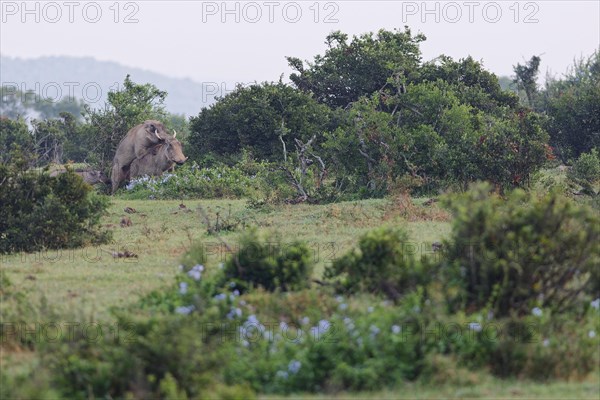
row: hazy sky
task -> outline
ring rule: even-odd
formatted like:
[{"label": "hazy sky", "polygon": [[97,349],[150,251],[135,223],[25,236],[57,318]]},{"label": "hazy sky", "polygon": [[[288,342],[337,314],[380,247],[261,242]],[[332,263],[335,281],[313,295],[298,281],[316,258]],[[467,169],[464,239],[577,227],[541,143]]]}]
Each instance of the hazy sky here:
[{"label": "hazy sky", "polygon": [[563,73],[576,57],[590,54],[600,46],[600,1],[458,1],[454,2],[414,1],[258,1],[254,2],[148,1],[105,1],[27,2],[25,8],[22,1],[1,1],[0,52],[5,56],[28,58],[56,55],[87,56],[150,70],[174,77],[187,77],[199,82],[242,82],[277,80],[282,73],[287,77],[290,71],[284,56],[293,56],[309,59],[325,50],[324,37],[336,29],[351,34],[409,26],[414,33],[421,32],[428,37],[421,50],[426,61],[443,53],[458,58],[471,55],[497,74],[510,75],[514,64],[528,59],[534,54],[542,56],[542,72]]}]

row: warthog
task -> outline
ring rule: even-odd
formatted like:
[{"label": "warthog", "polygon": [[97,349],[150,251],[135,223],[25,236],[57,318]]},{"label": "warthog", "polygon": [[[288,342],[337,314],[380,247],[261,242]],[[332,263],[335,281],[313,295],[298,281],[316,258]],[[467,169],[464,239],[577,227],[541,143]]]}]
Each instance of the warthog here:
[{"label": "warthog", "polygon": [[188,159],[183,155],[182,146],[180,142],[174,138],[171,138],[154,146],[141,158],[135,159],[131,164],[128,177],[133,178],[145,175],[154,176],[158,176],[168,170],[172,170],[175,164],[181,165]]},{"label": "warthog", "polygon": [[[94,185],[99,183],[108,184],[110,181],[108,177],[101,171],[95,170],[88,168],[79,168],[73,170],[74,173],[82,177],[85,182],[91,185]],[[62,168],[49,173],[50,177],[55,177],[66,172],[66,168]]]},{"label": "warthog", "polygon": [[114,193],[129,174],[129,169],[132,161],[138,158],[143,158],[149,149],[153,146],[172,137],[166,133],[166,129],[161,122],[154,120],[148,120],[143,123],[133,127],[121,141],[119,144],[114,157],[111,174],[112,188],[112,193]]}]

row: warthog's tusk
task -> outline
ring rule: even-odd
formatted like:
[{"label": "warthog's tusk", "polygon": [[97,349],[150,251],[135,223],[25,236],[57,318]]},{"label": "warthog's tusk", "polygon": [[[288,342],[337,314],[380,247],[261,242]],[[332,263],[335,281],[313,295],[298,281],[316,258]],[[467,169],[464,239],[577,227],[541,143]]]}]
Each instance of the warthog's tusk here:
[{"label": "warthog's tusk", "polygon": [[174,134],[173,133],[173,138],[175,138],[177,133],[175,132],[177,131],[173,130]]},{"label": "warthog's tusk", "polygon": [[158,133],[157,129],[156,128],[154,132],[156,136],[159,140],[161,139]]}]

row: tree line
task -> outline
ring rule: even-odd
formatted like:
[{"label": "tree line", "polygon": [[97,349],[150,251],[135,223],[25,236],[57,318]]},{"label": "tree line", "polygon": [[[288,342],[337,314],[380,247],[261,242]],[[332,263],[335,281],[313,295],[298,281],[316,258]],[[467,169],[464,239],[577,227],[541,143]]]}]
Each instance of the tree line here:
[{"label": "tree line", "polygon": [[82,122],[69,113],[61,113],[59,117],[32,122],[32,131],[18,118],[2,118],[1,158],[8,162],[11,146],[33,149],[37,156],[37,165],[69,161],[86,162],[107,170],[119,141],[132,126],[146,119],[158,119],[182,134],[186,155],[202,166],[233,165],[248,156],[269,163],[295,188],[300,199],[318,198],[332,192],[349,193],[362,197],[382,196],[398,189],[432,192],[450,187],[465,188],[472,181],[487,180],[501,190],[529,185],[533,174],[546,164],[556,159],[567,164],[600,146],[600,52],[578,61],[562,78],[549,78],[543,88],[536,84],[541,59],[537,56],[514,67],[514,91],[503,90],[496,76],[471,57],[455,60],[443,54],[427,63],[422,60],[420,45],[427,38],[405,30],[383,31],[352,37],[338,31],[326,36],[326,52],[309,61],[286,57],[293,71],[288,84],[282,80],[241,86],[189,119],[167,113],[162,105],[167,93],[149,84],[136,84],[126,77],[122,90],[110,93],[104,109],[83,108]]}]

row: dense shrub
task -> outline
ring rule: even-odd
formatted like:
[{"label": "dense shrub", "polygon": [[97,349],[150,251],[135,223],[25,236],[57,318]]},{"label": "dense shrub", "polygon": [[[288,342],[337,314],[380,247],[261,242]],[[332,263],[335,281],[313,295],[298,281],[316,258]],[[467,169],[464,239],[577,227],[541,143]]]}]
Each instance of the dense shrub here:
[{"label": "dense shrub", "polygon": [[[42,340],[52,334],[45,335],[41,333],[40,324],[47,323],[51,321],[58,321],[66,316],[59,314],[55,308],[50,305],[44,295],[34,290],[21,279],[11,280],[7,277],[6,268],[1,268],[0,273],[0,348],[2,352],[2,368],[0,368],[0,398],[5,399],[21,398],[26,399],[52,399],[61,398],[60,392],[51,387],[51,377],[50,372],[42,368],[37,368],[37,363],[23,363],[23,354],[34,354],[44,348]],[[9,369],[3,366],[12,366]]]},{"label": "dense shrub", "polygon": [[[426,325],[418,307],[410,300],[396,307],[389,303],[381,305],[370,296],[365,297],[366,304],[351,303],[352,299],[337,298],[337,308],[325,310],[317,304],[306,308],[295,295],[294,307],[288,307],[286,311],[256,312],[258,299],[256,295],[246,298],[249,304],[242,308],[240,338],[236,352],[224,372],[227,379],[233,382],[241,379],[251,384],[257,391],[269,393],[312,392],[336,392],[342,390],[380,390],[384,387],[392,387],[403,381],[416,379],[423,367],[422,357],[426,350],[426,342],[422,340],[420,327]],[[287,296],[267,293],[262,296],[277,296],[279,301],[285,301]]]},{"label": "dense shrub", "polygon": [[573,182],[582,187],[582,193],[590,195],[596,195],[600,194],[600,156],[597,149],[593,148],[589,153],[582,153],[574,163],[572,167],[568,172],[568,176]]},{"label": "dense shrub", "polygon": [[251,287],[261,287],[268,291],[280,290],[285,291],[297,290],[308,286],[314,261],[310,250],[306,244],[298,241],[293,241],[286,244],[279,235],[275,234],[264,236],[259,235],[255,229],[250,229],[241,236],[238,245],[238,251],[224,264],[224,281],[232,281],[241,290],[246,290]]},{"label": "dense shrub", "polygon": [[54,385],[59,388],[64,398],[87,398],[91,396],[102,398],[227,398],[242,399],[254,397],[252,391],[245,387],[232,385],[228,388],[219,383],[219,373],[225,363],[218,329],[206,329],[213,322],[214,314],[203,316],[195,314],[193,318],[168,315],[142,320],[119,319],[120,330],[118,334],[110,333],[95,341],[80,337],[58,343],[52,343],[46,351],[46,360],[52,375]]},{"label": "dense shrub", "polygon": [[[372,197],[388,194],[407,176],[413,179],[412,188],[431,193],[449,186],[457,186],[463,191],[475,180],[488,180],[503,189],[528,186],[531,176],[553,157],[551,150],[547,145],[549,135],[542,128],[542,117],[532,112],[496,106],[493,113],[484,111],[462,102],[460,89],[440,80],[407,85],[405,94],[392,97],[377,93],[354,102],[347,112],[353,123],[325,133],[323,147],[328,171],[336,181],[336,186],[352,193],[360,193]],[[395,114],[384,110],[389,107],[396,109]]]},{"label": "dense shrub", "polygon": [[410,242],[406,233],[402,230],[389,228],[380,228],[367,233],[359,239],[358,248],[352,250],[335,261],[325,272],[325,278],[334,279],[341,289],[351,293],[359,292],[380,293],[396,301],[402,296],[419,286],[427,284],[429,276],[419,261],[414,258],[415,249],[414,244]]},{"label": "dense shrub", "polygon": [[29,151],[33,150],[34,144],[33,137],[29,131],[26,122],[22,119],[18,119],[14,120],[3,117],[0,117],[0,162],[5,163],[9,163],[13,155],[12,150],[17,148],[25,151]]},{"label": "dense shrub", "polygon": [[294,149],[294,138],[304,141],[328,128],[330,110],[325,106],[317,103],[311,96],[281,82],[254,84],[245,87],[240,85],[232,92],[222,97],[219,101],[207,108],[203,108],[197,116],[190,118],[189,153],[190,159],[210,165],[216,160],[230,162],[238,158],[243,150],[248,150],[261,160],[278,161],[283,159],[283,141],[289,151]]},{"label": "dense shrub", "polygon": [[563,162],[567,162],[571,158],[575,158],[582,154],[600,146],[600,96],[600,50],[596,50],[594,54],[576,61],[561,79],[547,78],[545,91],[543,108],[549,117],[548,124],[548,130],[551,136],[551,145],[555,147]]},{"label": "dense shrub", "polygon": [[108,206],[108,199],[93,192],[91,187],[84,182],[80,176],[71,171],[52,178],[46,174],[27,170],[25,159],[20,159],[11,164],[0,164],[0,253],[7,253],[19,251],[33,251],[50,248],[76,247],[91,243],[100,243],[109,241],[109,233],[98,229],[99,219]]},{"label": "dense shrub", "polygon": [[487,308],[499,316],[515,313],[527,313],[536,306],[547,307],[555,311],[564,310],[574,303],[585,289],[591,287],[591,275],[600,261],[600,249],[597,244],[600,239],[600,222],[598,216],[586,207],[580,206],[555,192],[539,197],[521,190],[515,190],[505,199],[491,193],[490,185],[480,184],[472,188],[469,192],[451,197],[445,200],[455,217],[451,237],[445,244],[445,259],[442,264],[449,293],[451,307],[472,310]]},{"label": "dense shrub", "polygon": [[[104,329],[99,337],[93,339],[82,334],[82,330],[75,330],[74,334],[46,344],[44,348],[45,365],[51,373],[51,384],[61,393],[63,398],[179,398],[210,398],[251,399],[255,397],[249,386],[233,384],[226,386],[222,383],[222,371],[229,361],[229,348],[236,342],[224,340],[223,332],[227,322],[235,322],[238,297],[232,294],[228,296],[215,296],[217,277],[207,277],[203,266],[198,264],[193,266],[183,265],[173,284],[145,295],[139,302],[124,309],[114,310],[115,321],[109,323],[95,322]],[[190,257],[186,257],[184,262],[190,261],[200,254],[196,253]]]}]

